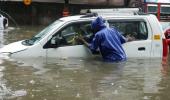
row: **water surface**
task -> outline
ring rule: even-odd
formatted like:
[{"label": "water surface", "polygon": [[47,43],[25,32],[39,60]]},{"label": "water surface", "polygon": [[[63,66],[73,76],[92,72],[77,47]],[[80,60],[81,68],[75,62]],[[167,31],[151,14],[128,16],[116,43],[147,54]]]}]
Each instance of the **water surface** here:
[{"label": "water surface", "polygon": [[[93,59],[48,59],[42,58],[36,59],[32,58],[22,59],[15,59],[0,57],[0,100],[170,100],[170,77],[169,64],[163,66],[161,63],[161,59],[139,59],[135,58],[133,59],[129,59],[125,62],[117,63],[105,63],[100,60],[95,58]],[[11,28],[11,30],[5,31],[0,31],[0,45],[1,47],[9,43],[28,38],[30,38],[44,27],[20,27],[19,29]]]}]

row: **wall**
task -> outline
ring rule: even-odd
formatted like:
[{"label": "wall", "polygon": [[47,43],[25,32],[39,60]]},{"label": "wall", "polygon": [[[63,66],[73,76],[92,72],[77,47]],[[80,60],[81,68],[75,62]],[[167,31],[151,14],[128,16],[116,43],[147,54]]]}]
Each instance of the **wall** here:
[{"label": "wall", "polygon": [[[0,1],[0,9],[5,12],[12,17],[10,18],[9,16],[5,15],[5,16],[9,18],[9,24],[15,24],[12,20],[12,19],[15,20],[18,25],[46,25],[61,17],[62,17],[62,13],[64,6],[64,4],[62,3],[57,3],[37,2],[33,2],[31,5],[27,6],[22,3],[24,2],[14,2],[4,1]],[[109,5],[110,4],[105,5],[101,5],[83,4],[70,4],[69,6],[69,10],[71,15],[79,14],[79,13],[81,9],[86,9],[91,8],[89,9],[96,8],[106,8],[121,7],[125,7],[121,5],[117,6]],[[113,1],[109,3],[114,3],[117,1],[113,0],[115,1]],[[120,1],[119,3],[121,3]]]}]

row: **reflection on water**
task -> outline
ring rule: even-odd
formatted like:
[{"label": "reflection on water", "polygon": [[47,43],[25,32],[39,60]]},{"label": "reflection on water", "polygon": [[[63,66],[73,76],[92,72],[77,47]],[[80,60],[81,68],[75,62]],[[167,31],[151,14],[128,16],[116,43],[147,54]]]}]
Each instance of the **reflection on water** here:
[{"label": "reflection on water", "polygon": [[[35,59],[34,58],[28,59],[18,59],[0,58],[0,99],[8,100],[170,100],[169,92],[170,88],[169,86],[170,82],[169,65],[162,67],[160,59],[130,59],[126,62],[118,63],[104,63],[97,59],[91,59],[87,60],[83,59],[47,59],[43,58]],[[4,44],[21,39],[21,37],[31,37],[33,34],[30,35],[22,33],[13,33],[18,36],[14,38],[12,33],[8,32],[3,38]]]},{"label": "reflection on water", "polygon": [[54,100],[55,97],[58,100],[74,100],[78,99],[85,100],[112,100],[113,98],[116,100],[146,100],[144,99],[151,100],[156,98],[160,98],[157,100],[163,100],[160,94],[168,87],[161,86],[162,82],[167,85],[168,80],[163,82],[164,75],[161,72],[161,65],[159,60],[155,59],[156,60],[133,59],[129,59],[127,62],[110,64],[95,60],[88,60],[72,59],[62,60],[56,59],[56,62],[50,63],[43,59],[37,59],[39,60],[33,59],[22,60],[16,59],[18,60],[4,60],[0,66],[4,66],[4,71],[2,69],[3,79],[5,79],[5,83],[6,90],[5,90],[6,95],[2,97],[14,99],[19,98],[23,100],[39,100],[37,99],[44,100]]},{"label": "reflection on water", "polygon": [[19,28],[12,27],[8,27],[10,28],[4,30],[0,30],[0,45],[4,45],[20,40],[27,39],[31,38],[31,37],[45,27],[43,26],[36,27],[34,26],[29,26],[25,27],[23,26]]}]

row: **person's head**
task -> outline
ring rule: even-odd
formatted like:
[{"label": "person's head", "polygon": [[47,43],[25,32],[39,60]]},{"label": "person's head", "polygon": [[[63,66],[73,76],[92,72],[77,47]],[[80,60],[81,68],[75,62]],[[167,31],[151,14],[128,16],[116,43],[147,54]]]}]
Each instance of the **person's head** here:
[{"label": "person's head", "polygon": [[99,31],[103,28],[106,27],[105,22],[105,20],[101,17],[97,17],[96,19],[92,21],[91,25],[92,29],[94,32],[95,33]]}]

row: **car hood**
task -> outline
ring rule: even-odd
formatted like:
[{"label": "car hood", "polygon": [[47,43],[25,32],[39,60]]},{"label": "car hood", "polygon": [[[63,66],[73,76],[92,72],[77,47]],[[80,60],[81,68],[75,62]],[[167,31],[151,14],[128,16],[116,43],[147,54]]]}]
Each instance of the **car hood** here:
[{"label": "car hood", "polygon": [[29,47],[28,46],[22,45],[22,41],[17,41],[19,42],[15,42],[4,46],[5,47],[0,48],[0,53],[13,53],[18,52],[24,50],[25,50]]}]

